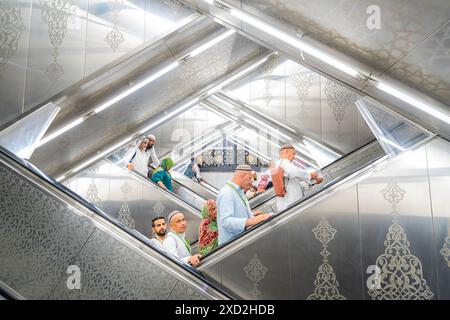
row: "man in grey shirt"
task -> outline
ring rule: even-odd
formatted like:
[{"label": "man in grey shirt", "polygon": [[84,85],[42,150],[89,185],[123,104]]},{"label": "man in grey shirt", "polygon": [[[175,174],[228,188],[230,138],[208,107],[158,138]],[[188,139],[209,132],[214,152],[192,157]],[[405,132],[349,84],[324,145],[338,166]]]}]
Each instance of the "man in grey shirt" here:
[{"label": "man in grey shirt", "polygon": [[152,221],[152,230],[155,235],[155,237],[150,240],[150,243],[160,250],[165,251],[163,244],[164,239],[165,241],[167,229],[165,217],[160,216],[155,218]]}]

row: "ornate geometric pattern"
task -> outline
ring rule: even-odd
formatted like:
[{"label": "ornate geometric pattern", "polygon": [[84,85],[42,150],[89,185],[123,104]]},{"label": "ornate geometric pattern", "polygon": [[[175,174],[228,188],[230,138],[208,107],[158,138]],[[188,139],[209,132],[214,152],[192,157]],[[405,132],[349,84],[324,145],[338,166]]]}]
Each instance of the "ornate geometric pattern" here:
[{"label": "ornate geometric pattern", "polygon": [[331,226],[324,216],[322,218],[318,225],[312,230],[317,240],[322,243],[323,250],[319,253],[323,256],[323,262],[318,271],[314,283],[315,288],[314,292],[307,297],[307,300],[346,300],[346,298],[340,294],[338,288],[339,284],[333,269],[328,262],[328,257],[331,253],[327,249],[328,243],[333,240],[337,230]]},{"label": "ornate geometric pattern", "polygon": [[113,17],[113,27],[111,31],[107,34],[105,38],[105,42],[110,46],[113,52],[115,52],[119,46],[125,39],[123,33],[119,31],[119,27],[118,25],[119,21],[118,17],[122,9],[124,2],[124,0],[109,0],[109,3],[112,9]]},{"label": "ornate geometric pattern", "polygon": [[396,217],[397,213],[396,205],[405,197],[406,192],[402,189],[395,182],[387,185],[384,189],[380,191],[386,201],[392,205],[393,223],[389,228],[384,244],[386,248],[383,254],[378,257],[375,265],[381,269],[380,278],[381,289],[369,289],[368,294],[373,299],[382,300],[386,299],[391,300],[428,300],[432,299],[434,295],[428,286],[426,281],[423,277],[422,264],[418,257],[414,256],[409,248],[411,243],[407,240],[406,232],[398,222]]},{"label": "ornate geometric pattern", "polygon": [[175,0],[165,0],[164,3],[165,5],[169,7],[173,14],[176,14],[178,11],[181,6],[182,8],[182,4],[179,2]]},{"label": "ornate geometric pattern", "polygon": [[264,88],[264,92],[261,98],[265,101],[266,107],[268,107],[273,99],[273,95],[271,93],[271,81],[273,73],[275,68],[279,63],[279,57],[278,55],[273,58],[269,60],[270,61],[263,65],[262,70],[265,84]]},{"label": "ornate geometric pattern", "polygon": [[97,207],[101,208],[102,201],[101,200],[98,194],[98,189],[92,178],[92,181],[88,188],[87,193],[86,199],[90,202],[97,206]]},{"label": "ornate geometric pattern", "polygon": [[131,192],[131,186],[126,182],[121,186],[121,190],[124,195],[124,197],[122,205],[119,211],[118,220],[133,229],[135,228],[135,222],[133,218],[131,216],[131,212],[128,205],[127,200],[127,194]]},{"label": "ornate geometric pattern", "polygon": [[341,128],[342,122],[344,120],[346,108],[352,104],[356,99],[356,95],[352,92],[341,85],[331,80],[327,79],[324,91],[326,96],[328,105],[331,109],[333,113],[334,117],[338,124],[338,128]]},{"label": "ornate geometric pattern", "polygon": [[258,290],[258,283],[265,278],[265,275],[268,270],[261,262],[257,256],[257,254],[256,253],[250,261],[249,264],[244,267],[244,271],[247,277],[248,278],[249,278],[253,285],[253,289],[251,291],[252,295],[256,298],[262,293]]},{"label": "ornate geometric pattern", "polygon": [[20,7],[17,0],[0,1],[0,47],[0,78],[4,75],[9,59],[15,55],[18,49],[18,44],[25,28],[24,26]]},{"label": "ornate geometric pattern", "polygon": [[58,63],[59,49],[65,38],[67,30],[68,20],[75,12],[76,8],[73,3],[73,0],[41,0],[42,11],[41,12],[42,19],[48,24],[48,33],[51,44],[53,48],[53,54],[52,52],[53,61],[46,69],[46,74],[51,82],[51,83],[55,83],[64,73],[63,67]]},{"label": "ornate geometric pattern", "polygon": [[444,245],[440,251],[440,253],[444,258],[447,263],[447,264],[450,269],[450,236],[447,236],[445,239]]},{"label": "ornate geometric pattern", "polygon": [[157,216],[161,216],[163,213],[165,209],[165,207],[161,201],[157,201],[155,205],[153,207],[155,217]]},{"label": "ornate geometric pattern", "polygon": [[290,75],[290,80],[294,86],[298,97],[302,102],[303,103],[305,98],[307,98],[310,89],[313,84],[314,78],[314,73],[310,72],[306,71],[308,72],[297,72]]},{"label": "ornate geometric pattern", "polygon": [[36,186],[10,170],[0,166],[0,279],[27,299],[46,299],[56,285],[62,280],[68,267],[73,261],[94,229],[91,223],[65,204],[58,201]]}]

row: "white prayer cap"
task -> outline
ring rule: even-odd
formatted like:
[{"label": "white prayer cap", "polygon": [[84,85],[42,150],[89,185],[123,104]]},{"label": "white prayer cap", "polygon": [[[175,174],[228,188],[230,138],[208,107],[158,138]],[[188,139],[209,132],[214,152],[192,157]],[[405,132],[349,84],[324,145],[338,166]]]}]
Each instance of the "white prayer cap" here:
[{"label": "white prayer cap", "polygon": [[252,170],[251,166],[245,164],[241,164],[237,166],[235,170],[238,171],[238,170],[241,171],[252,171]]},{"label": "white prayer cap", "polygon": [[156,140],[156,137],[152,134],[151,134],[146,137],[151,140]]},{"label": "white prayer cap", "polygon": [[173,210],[175,211],[170,212],[167,218],[168,223],[170,223],[172,218],[173,218],[173,216],[179,213],[181,213],[181,212],[177,210]]}]

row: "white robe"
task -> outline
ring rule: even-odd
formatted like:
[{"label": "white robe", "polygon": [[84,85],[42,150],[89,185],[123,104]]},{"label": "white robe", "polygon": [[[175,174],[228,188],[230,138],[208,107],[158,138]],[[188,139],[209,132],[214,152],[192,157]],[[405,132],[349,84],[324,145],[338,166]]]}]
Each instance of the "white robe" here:
[{"label": "white robe", "polygon": [[311,175],[305,170],[301,168],[296,166],[291,162],[287,159],[281,159],[276,162],[275,166],[280,166],[284,171],[284,178],[286,193],[284,197],[277,197],[277,211],[279,212],[287,208],[291,204],[296,201],[297,201],[303,197],[303,189],[301,185],[301,181],[308,181],[311,179]]},{"label": "white robe", "polygon": [[134,170],[145,177],[147,177],[148,171],[148,158],[145,151],[140,150],[142,149],[137,149],[134,157],[132,161],[130,162],[134,165]]},{"label": "white robe", "polygon": [[185,263],[187,263],[188,259],[190,258],[191,254],[187,248],[185,242],[182,241],[185,239],[185,234],[174,234],[174,231],[170,231],[172,232],[169,232],[164,240],[163,245],[166,252]]}]

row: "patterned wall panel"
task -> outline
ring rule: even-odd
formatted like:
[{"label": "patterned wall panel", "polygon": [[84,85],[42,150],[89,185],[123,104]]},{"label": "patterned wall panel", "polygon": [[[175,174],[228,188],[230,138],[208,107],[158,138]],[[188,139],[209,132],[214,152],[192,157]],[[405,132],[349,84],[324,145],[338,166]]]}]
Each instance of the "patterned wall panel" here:
[{"label": "patterned wall panel", "polygon": [[33,0],[33,6],[27,65],[26,85],[24,103],[24,109],[27,110],[65,88],[83,77],[84,63],[84,51],[88,0],[64,0],[60,1],[52,0]]},{"label": "patterned wall panel", "polygon": [[85,219],[81,217],[66,206],[4,167],[0,167],[0,174],[0,232],[0,280],[28,299],[43,299],[48,298],[52,290],[66,273],[67,269],[95,228]]},{"label": "patterned wall panel", "polygon": [[73,260],[73,264],[79,266],[81,273],[81,289],[77,290],[68,290],[65,281],[61,282],[56,289],[51,297],[55,299],[167,299],[170,293],[175,286],[177,282],[174,278],[111,236],[97,229],[86,244],[78,257]]},{"label": "patterned wall panel", "polygon": [[262,67],[226,89],[227,93],[247,103],[261,112],[294,128],[326,143],[345,153],[349,152],[371,140],[373,136],[370,130],[360,115],[354,103],[357,99],[357,95],[353,92],[334,81],[329,80],[312,71],[307,69],[292,61],[278,56]]},{"label": "patterned wall panel", "polygon": [[206,300],[206,298],[204,295],[181,282],[178,282],[168,298],[170,300]]},{"label": "patterned wall panel", "polygon": [[180,5],[175,0],[129,0],[9,0],[0,2],[0,36],[2,40],[0,50],[0,102],[2,106],[0,113],[0,126],[46,99],[144,43],[155,42],[186,23],[193,14],[192,10]]},{"label": "patterned wall panel", "polygon": [[421,44],[411,53],[389,69],[388,74],[410,85],[419,90],[424,92],[442,103],[447,104],[450,99],[450,81],[448,77],[450,70],[450,21],[437,31]]},{"label": "patterned wall panel", "polygon": [[[282,225],[278,226],[221,262],[222,284],[247,298],[334,299],[396,299],[411,300],[448,299],[449,263],[449,214],[445,197],[449,183],[448,179],[449,173],[448,162],[450,146],[448,142],[437,139],[424,146],[395,158],[383,168],[357,184],[341,190],[312,206]],[[217,268],[210,271],[217,277]]]},{"label": "patterned wall panel", "polygon": [[[379,268],[379,287],[367,289],[365,293],[365,299],[384,300],[400,299],[411,300],[419,299],[421,300],[438,299],[437,278],[435,259],[435,249],[433,237],[433,230],[425,146],[415,151],[404,154],[392,162],[389,166],[358,185],[359,206],[361,225],[362,242],[364,255],[363,272],[373,265]],[[365,275],[366,281],[374,272]]]},{"label": "patterned wall panel", "polygon": [[0,39],[2,39],[0,45],[0,105],[2,106],[0,110],[0,126],[11,120],[22,112],[23,100],[23,94],[25,83],[25,75],[27,60],[28,40],[30,20],[31,4],[31,0],[13,0],[9,1],[0,1]]},{"label": "patterned wall panel", "polygon": [[436,141],[426,146],[428,169],[430,184],[431,202],[435,235],[435,241],[438,278],[439,280],[439,299],[450,299],[450,289],[448,285],[450,282],[450,208],[448,204],[447,194],[450,187],[450,149],[445,141]]}]

